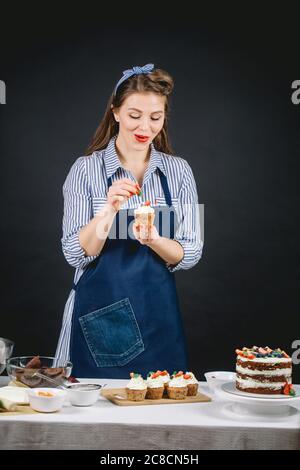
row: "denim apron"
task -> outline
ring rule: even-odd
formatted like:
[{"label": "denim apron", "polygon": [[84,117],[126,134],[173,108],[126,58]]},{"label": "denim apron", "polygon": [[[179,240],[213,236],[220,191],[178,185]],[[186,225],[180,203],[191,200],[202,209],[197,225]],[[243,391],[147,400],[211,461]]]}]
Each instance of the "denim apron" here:
[{"label": "denim apron", "polygon": [[[175,370],[187,370],[187,346],[179,306],[174,275],[167,269],[166,264],[150,247],[141,244],[133,237],[120,235],[120,220],[126,221],[127,234],[132,234],[132,224],[134,220],[133,209],[120,209],[114,220],[116,238],[108,237],[99,256],[89,264],[77,283],[74,287],[75,297],[72,321],[70,348],[70,359],[73,364],[72,375],[84,378],[109,378],[124,379],[129,377],[129,373],[133,371],[146,376],[149,371],[162,370],[166,369],[171,373]],[[158,169],[169,216],[170,238],[174,239],[174,234],[176,213],[172,206],[172,202],[166,176]],[[162,222],[163,212],[155,207],[155,225],[162,236]],[[108,188],[113,182],[108,177]]]}]

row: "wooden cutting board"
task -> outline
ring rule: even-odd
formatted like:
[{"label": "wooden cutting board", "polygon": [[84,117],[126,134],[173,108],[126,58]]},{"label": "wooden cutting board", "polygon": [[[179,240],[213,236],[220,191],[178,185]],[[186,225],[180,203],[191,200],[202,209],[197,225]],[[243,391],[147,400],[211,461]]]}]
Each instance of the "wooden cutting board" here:
[{"label": "wooden cutting board", "polygon": [[126,388],[112,388],[110,389],[104,389],[101,391],[101,395],[110,401],[120,406],[129,406],[148,405],[171,404],[184,404],[188,403],[209,402],[211,401],[211,398],[205,395],[200,392],[198,392],[196,396],[189,396],[181,400],[177,400],[166,398],[159,399],[155,400],[151,399],[146,399],[142,401],[133,401],[127,400],[126,392]]}]

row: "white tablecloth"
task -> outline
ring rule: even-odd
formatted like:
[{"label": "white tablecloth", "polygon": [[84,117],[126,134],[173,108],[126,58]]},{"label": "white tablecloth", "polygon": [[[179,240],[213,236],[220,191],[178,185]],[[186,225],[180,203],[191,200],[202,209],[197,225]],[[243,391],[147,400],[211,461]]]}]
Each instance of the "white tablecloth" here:
[{"label": "white tablecloth", "polygon": [[[88,449],[109,450],[118,449],[129,450],[133,449],[154,450],[247,449],[300,449],[300,404],[290,416],[266,417],[249,416],[245,418],[230,411],[230,402],[222,401],[212,396],[213,400],[209,403],[201,403],[140,406],[117,406],[101,396],[97,403],[91,407],[74,407],[67,403],[60,412],[52,414],[43,414],[8,416],[0,416],[0,449]],[[128,380],[93,379],[89,382],[108,383],[107,387],[124,387]],[[211,395],[205,383],[200,381],[200,388],[203,393]],[[6,385],[9,380],[5,377],[0,377],[0,386]]]}]

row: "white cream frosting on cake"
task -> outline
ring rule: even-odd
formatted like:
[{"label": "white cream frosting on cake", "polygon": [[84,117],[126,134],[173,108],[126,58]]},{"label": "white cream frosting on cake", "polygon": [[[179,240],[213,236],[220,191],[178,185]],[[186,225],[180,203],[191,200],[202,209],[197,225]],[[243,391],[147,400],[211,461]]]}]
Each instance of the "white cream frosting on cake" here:
[{"label": "white cream frosting on cake", "polygon": [[164,374],[166,375],[162,375],[160,376],[163,383],[164,384],[168,383],[170,380],[170,375],[168,374]]},{"label": "white cream frosting on cake", "polygon": [[242,379],[238,377],[237,376],[236,380],[241,388],[266,388],[276,390],[281,389],[286,383],[292,383],[290,379],[287,378],[286,382],[268,382],[258,381],[250,379]]},{"label": "white cream frosting on cake", "polygon": [[132,377],[126,386],[128,388],[134,390],[144,390],[148,387],[147,386],[144,380],[141,376],[137,377]]},{"label": "white cream frosting on cake", "polygon": [[187,381],[183,378],[182,374],[181,376],[175,377],[170,379],[169,383],[169,387],[186,387],[187,385]]},{"label": "white cream frosting on cake", "polygon": [[186,383],[189,384],[198,384],[198,381],[195,376],[192,372],[186,372],[186,375],[191,375],[191,378],[187,379],[185,379]]},{"label": "white cream frosting on cake", "polygon": [[148,206],[143,205],[145,206],[139,206],[138,208],[134,209],[134,215],[143,214],[151,214],[155,212],[153,208],[152,207],[147,205]]},{"label": "white cream frosting on cake", "polygon": [[146,383],[147,387],[152,388],[159,388],[164,387],[164,382],[163,384],[162,378],[163,377],[159,376],[155,378],[148,377],[146,381]]},{"label": "white cream frosting on cake", "polygon": [[291,368],[280,368],[272,370],[266,370],[252,369],[245,367],[241,367],[241,366],[237,364],[236,367],[236,371],[241,374],[254,375],[276,376],[280,376],[284,375],[291,376]]}]

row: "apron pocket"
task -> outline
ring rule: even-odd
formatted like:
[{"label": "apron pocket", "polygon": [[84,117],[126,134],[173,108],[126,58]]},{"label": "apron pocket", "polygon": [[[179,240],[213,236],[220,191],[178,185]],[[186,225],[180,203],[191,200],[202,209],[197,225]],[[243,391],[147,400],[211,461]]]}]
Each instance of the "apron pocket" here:
[{"label": "apron pocket", "polygon": [[123,299],[110,305],[94,311],[80,317],[79,320],[82,330],[84,336],[90,351],[98,367],[122,366],[128,363],[145,349],[138,324],[128,297]]}]

